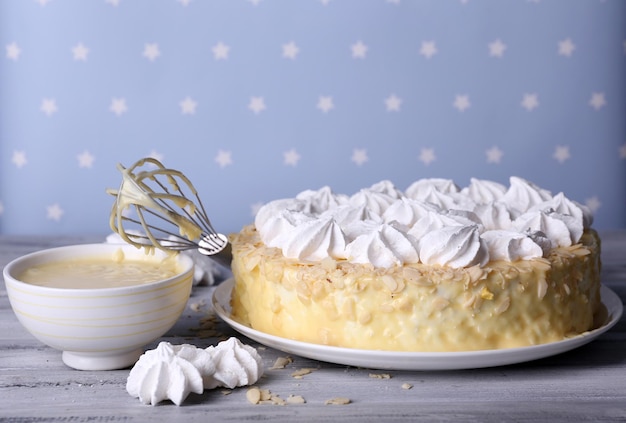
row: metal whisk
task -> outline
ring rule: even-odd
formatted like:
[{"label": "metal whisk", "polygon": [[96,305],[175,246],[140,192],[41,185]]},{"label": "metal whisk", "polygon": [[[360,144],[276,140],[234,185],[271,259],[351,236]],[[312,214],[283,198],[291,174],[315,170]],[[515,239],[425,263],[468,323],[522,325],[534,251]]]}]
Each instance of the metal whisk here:
[{"label": "metal whisk", "polygon": [[[202,254],[208,256],[229,267],[232,258],[230,247],[226,236],[215,231],[208,217],[203,204],[195,188],[188,178],[181,171],[165,168],[159,160],[147,157],[139,160],[127,169],[119,163],[117,167],[123,176],[119,190],[107,189],[106,192],[116,197],[110,216],[110,225],[112,230],[120,235],[124,241],[137,247],[156,248],[166,251],[180,251],[196,249]],[[145,165],[146,169],[139,169]],[[137,216],[132,216],[133,211]]]}]

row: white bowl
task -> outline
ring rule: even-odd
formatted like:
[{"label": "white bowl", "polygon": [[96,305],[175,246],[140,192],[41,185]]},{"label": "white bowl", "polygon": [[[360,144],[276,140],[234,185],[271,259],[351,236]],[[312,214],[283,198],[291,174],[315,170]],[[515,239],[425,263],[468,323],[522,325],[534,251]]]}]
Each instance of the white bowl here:
[{"label": "white bowl", "polygon": [[[145,251],[128,245],[119,245],[102,243],[61,247],[40,251],[15,259],[4,268],[3,274],[10,303],[20,323],[35,337],[48,346],[63,351],[62,358],[64,363],[73,368],[83,370],[108,370],[125,368],[134,364],[143,351],[143,347],[165,334],[179,319],[189,298],[193,280],[193,260],[185,255],[178,255],[176,259],[181,270],[177,275],[163,280],[123,287],[74,289],[38,286],[21,281],[17,278],[27,269],[33,266],[48,262],[114,254],[121,249],[127,258],[147,257]],[[157,249],[155,259],[163,258],[167,255]]]}]

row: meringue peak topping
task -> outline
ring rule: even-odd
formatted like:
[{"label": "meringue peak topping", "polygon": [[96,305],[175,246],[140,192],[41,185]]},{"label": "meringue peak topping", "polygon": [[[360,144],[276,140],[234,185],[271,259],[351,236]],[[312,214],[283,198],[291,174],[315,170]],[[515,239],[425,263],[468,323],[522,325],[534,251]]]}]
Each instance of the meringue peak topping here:
[{"label": "meringue peak topping", "polygon": [[472,178],[469,186],[461,188],[449,179],[427,178],[416,181],[402,193],[387,179],[361,190],[351,196],[333,193],[327,186],[317,191],[308,190],[298,194],[295,198],[275,200],[261,207],[255,218],[255,226],[264,245],[281,249],[284,256],[305,262],[322,260],[327,257],[384,268],[419,262],[444,264],[453,267],[463,267],[486,263],[490,260],[530,260],[538,256],[540,249],[544,258],[552,248],[565,247],[578,243],[585,229],[590,227],[593,217],[589,209],[559,193],[554,196],[548,191],[523,178],[511,176],[508,187],[497,182]]}]

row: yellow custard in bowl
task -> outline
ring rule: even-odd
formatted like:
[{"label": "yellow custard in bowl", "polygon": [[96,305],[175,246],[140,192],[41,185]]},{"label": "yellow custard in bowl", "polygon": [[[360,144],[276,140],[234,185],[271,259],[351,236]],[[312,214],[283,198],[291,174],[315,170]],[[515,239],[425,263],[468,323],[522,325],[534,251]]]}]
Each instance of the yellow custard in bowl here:
[{"label": "yellow custard in bowl", "polygon": [[121,249],[110,255],[99,255],[46,262],[28,268],[18,276],[19,280],[33,285],[56,288],[75,289],[93,289],[126,287],[134,285],[140,285],[166,279],[173,277],[182,271],[182,267],[178,264],[174,256],[158,259],[148,255],[126,258]]},{"label": "yellow custard in bowl", "polygon": [[15,259],[3,268],[3,276],[11,306],[20,323],[39,341],[62,352],[63,363],[73,368],[84,370],[108,370],[125,368],[134,364],[143,351],[143,347],[164,335],[178,321],[188,302],[193,282],[194,263],[190,257],[182,254],[170,255],[161,251],[147,252],[129,245],[106,244],[102,243],[59,247],[35,252]]}]

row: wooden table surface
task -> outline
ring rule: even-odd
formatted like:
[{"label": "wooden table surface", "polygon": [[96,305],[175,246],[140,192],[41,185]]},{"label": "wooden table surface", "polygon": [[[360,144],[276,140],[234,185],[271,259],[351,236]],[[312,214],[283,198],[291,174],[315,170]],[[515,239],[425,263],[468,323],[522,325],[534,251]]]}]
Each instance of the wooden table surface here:
[{"label": "wooden table surface", "polygon": [[[0,421],[17,422],[120,422],[125,421],[179,422],[202,421],[321,421],[327,419],[332,422],[449,421],[626,421],[626,315],[622,317],[615,327],[592,342],[579,348],[559,355],[524,363],[492,368],[448,371],[382,371],[330,364],[293,356],[293,362],[282,369],[269,370],[277,359],[289,354],[264,347],[239,335],[215,316],[210,306],[212,287],[195,287],[184,315],[163,339],[175,344],[190,343],[200,347],[212,345],[229,336],[238,336],[242,341],[258,348],[267,371],[256,385],[283,399],[296,394],[306,399],[304,404],[272,405],[252,405],[246,399],[247,388],[206,391],[201,395],[191,394],[181,407],[167,401],[155,406],[143,405],[125,391],[125,385],[129,370],[103,371],[78,371],[65,367],[60,352],[43,345],[22,328],[12,311],[3,281],[0,287]],[[617,293],[623,303],[626,296],[626,231],[602,232],[603,283]],[[103,241],[103,237],[44,238],[8,236],[0,236],[0,267],[25,253],[60,245]],[[325,405],[326,401],[338,397],[350,398],[348,405]],[[293,375],[301,369],[315,369],[299,379]]]}]

